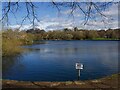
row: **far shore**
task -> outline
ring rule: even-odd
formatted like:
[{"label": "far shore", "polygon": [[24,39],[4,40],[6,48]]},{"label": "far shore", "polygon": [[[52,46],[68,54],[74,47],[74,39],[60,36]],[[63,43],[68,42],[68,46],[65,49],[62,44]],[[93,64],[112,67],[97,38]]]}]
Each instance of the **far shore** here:
[{"label": "far shore", "polygon": [[112,88],[112,90],[115,89],[113,90],[118,90],[119,87],[120,89],[119,85],[120,86],[118,82],[119,82],[120,78],[120,73],[118,74],[113,74],[113,75],[98,79],[93,80],[79,81],[67,81],[61,82],[55,81],[57,82],[53,81],[54,82],[47,81],[49,82],[45,81],[34,81],[36,82],[32,81],[25,81],[9,80],[2,80],[2,85],[3,89],[8,88],[100,88],[98,89],[103,88],[107,88],[108,90]]}]

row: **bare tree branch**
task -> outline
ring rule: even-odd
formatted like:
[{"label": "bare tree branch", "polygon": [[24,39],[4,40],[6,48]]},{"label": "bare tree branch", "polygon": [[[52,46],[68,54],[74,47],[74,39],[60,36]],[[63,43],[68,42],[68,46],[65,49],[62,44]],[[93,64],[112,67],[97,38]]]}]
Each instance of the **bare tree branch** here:
[{"label": "bare tree branch", "polygon": [[[84,25],[86,25],[90,19],[91,17],[92,19],[92,14],[96,12],[94,12],[92,11],[95,10],[100,16],[104,18],[105,16],[107,19],[107,16],[102,13],[103,9],[102,11],[103,8],[105,10],[107,6],[110,6],[108,5],[112,3],[111,2],[107,2],[100,4],[98,4],[94,2],[83,2],[86,3],[87,7],[87,8],[86,10],[83,6],[83,9],[80,3],[81,2],[74,2],[76,1],[70,2],[55,2],[52,0],[51,4],[58,10],[59,13],[62,9],[62,7],[67,8],[71,9],[70,10],[70,15],[72,15],[74,19],[74,14],[75,10],[79,9],[83,14],[85,18]],[[30,1],[26,1],[25,3],[24,1],[25,8],[27,13],[26,14],[22,20],[21,23],[20,28],[26,20],[29,20],[30,24],[31,22],[34,30],[35,28],[35,22],[40,22],[36,13],[36,8],[38,8],[34,3]],[[19,1],[15,2],[6,2],[7,4],[8,5],[4,6],[2,12],[3,10],[3,15],[1,20],[0,21],[2,21],[6,18],[7,18],[7,22],[8,20],[9,15],[8,15],[10,12],[10,10],[16,19],[15,13],[18,11],[19,7],[19,3],[20,5]],[[101,21],[105,22],[104,19]]]}]

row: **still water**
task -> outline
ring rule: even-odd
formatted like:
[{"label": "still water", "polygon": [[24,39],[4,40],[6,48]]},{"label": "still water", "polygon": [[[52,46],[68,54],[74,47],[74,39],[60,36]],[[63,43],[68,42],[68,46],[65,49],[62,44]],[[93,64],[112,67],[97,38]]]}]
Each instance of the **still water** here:
[{"label": "still water", "polygon": [[77,80],[77,72],[75,68],[75,63],[78,62],[82,63],[84,65],[84,69],[82,71],[81,69],[81,74],[80,79],[83,80],[95,79],[99,78],[119,72],[118,71],[118,41],[42,41],[42,44],[35,44],[26,46],[22,46],[22,48],[25,48],[25,51],[20,55],[19,55],[12,57],[4,57],[3,60],[3,79],[21,80],[28,81],[60,81],[73,80]]}]

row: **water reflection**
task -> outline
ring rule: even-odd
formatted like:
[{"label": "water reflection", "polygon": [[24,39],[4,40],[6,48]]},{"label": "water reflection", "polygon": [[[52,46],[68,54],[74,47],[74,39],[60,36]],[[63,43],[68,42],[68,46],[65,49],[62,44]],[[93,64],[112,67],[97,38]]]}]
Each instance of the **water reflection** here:
[{"label": "water reflection", "polygon": [[3,57],[2,60],[2,72],[5,77],[9,72],[9,75],[12,75],[13,72],[10,72],[15,68],[16,68],[21,71],[24,71],[24,67],[25,68],[23,63],[21,63],[22,57],[22,55],[16,55],[14,56]]},{"label": "water reflection", "polygon": [[118,72],[118,42],[116,41],[46,41],[46,43],[44,44],[36,44],[27,46],[23,46],[23,48],[26,48],[25,52],[20,56],[13,57],[9,58],[8,57],[4,58],[3,67],[3,78],[10,79],[24,80],[39,81],[58,81],[71,80],[75,80],[77,79],[76,76],[77,73],[75,69],[75,63],[79,61],[80,62],[84,64],[84,70],[82,70],[81,75],[81,80],[95,79],[98,78],[113,74]]}]

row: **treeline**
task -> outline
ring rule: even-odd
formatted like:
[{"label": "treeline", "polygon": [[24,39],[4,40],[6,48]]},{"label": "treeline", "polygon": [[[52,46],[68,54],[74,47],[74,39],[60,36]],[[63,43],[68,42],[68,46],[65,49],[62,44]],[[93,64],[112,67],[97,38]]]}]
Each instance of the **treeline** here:
[{"label": "treeline", "polygon": [[104,31],[106,30],[98,30],[100,31],[94,30],[80,30],[76,28],[75,28],[72,30],[65,28],[67,29],[61,30],[50,31],[46,32],[45,30],[34,29],[36,30],[31,29],[26,31],[12,30],[6,30],[2,31],[2,56],[8,56],[15,55],[22,52],[23,50],[18,46],[24,45],[33,44],[33,41],[38,40],[119,40],[120,38],[120,30],[118,29],[111,29]]},{"label": "treeline", "polygon": [[108,39],[112,40],[116,40],[120,39],[120,35],[118,34],[120,34],[120,30],[119,29],[115,29],[101,30],[81,30],[76,27],[73,29],[73,30],[65,28],[64,30],[58,30],[50,31],[46,32],[45,30],[34,29],[36,30],[31,29],[26,31],[28,33],[34,34],[34,39],[37,40],[110,40]]}]

